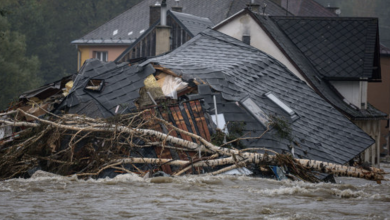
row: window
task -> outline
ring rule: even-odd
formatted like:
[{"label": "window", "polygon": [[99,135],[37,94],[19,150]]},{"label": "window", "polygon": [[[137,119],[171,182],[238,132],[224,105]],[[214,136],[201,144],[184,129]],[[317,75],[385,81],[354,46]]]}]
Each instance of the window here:
[{"label": "window", "polygon": [[94,53],[94,58],[96,58],[100,60],[101,61],[105,61],[105,63],[108,59],[107,60],[108,56],[108,52],[96,51]]},{"label": "window", "polygon": [[275,95],[271,92],[269,92],[264,95],[268,98],[282,109],[287,113],[290,115],[291,119],[295,120],[300,117],[294,112],[296,111],[293,110],[288,106],[281,100]]},{"label": "window", "polygon": [[251,37],[249,36],[244,36],[246,35],[242,36],[242,39],[243,43],[248,44],[246,45],[250,45]]},{"label": "window", "polygon": [[290,115],[291,115],[291,116],[295,114],[295,112],[288,106],[284,103],[277,97],[271,92],[269,92],[265,94],[268,98],[280,107]]},{"label": "window", "polygon": [[242,101],[241,102],[242,105],[262,124],[266,127],[268,126],[271,121],[269,118],[260,108],[251,98],[247,98]]}]

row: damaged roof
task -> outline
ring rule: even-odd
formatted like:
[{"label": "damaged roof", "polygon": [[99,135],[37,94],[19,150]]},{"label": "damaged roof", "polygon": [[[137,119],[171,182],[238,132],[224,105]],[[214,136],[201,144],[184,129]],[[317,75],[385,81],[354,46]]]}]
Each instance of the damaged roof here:
[{"label": "damaged roof", "polygon": [[[275,17],[276,18],[257,15],[253,12],[252,15],[256,16],[259,24],[266,32],[280,49],[296,66],[312,87],[325,99],[340,111],[352,119],[363,120],[373,118],[382,119],[386,118],[386,114],[380,111],[371,105],[368,104],[366,109],[360,109],[347,101],[327,79],[326,77],[319,72],[318,67],[315,66],[314,61],[310,61],[309,57],[311,54],[307,53],[306,55],[299,49],[297,45],[302,38],[296,37],[294,42],[285,34],[275,20],[284,18]],[[325,23],[330,19],[340,19],[340,21],[351,19],[349,18],[315,18],[318,19],[323,19]],[[317,53],[324,53],[327,51],[326,46],[321,47],[325,50]],[[358,23],[361,20],[365,21],[365,18],[357,18]],[[299,19],[303,19],[303,23],[305,23],[305,18],[300,18],[296,17],[298,22]],[[325,70],[322,74],[328,74]],[[376,48],[376,46],[369,49],[371,50]],[[342,47],[346,50],[350,50],[348,48]],[[312,44],[308,43],[308,47]],[[370,52],[374,54],[374,50]],[[371,67],[374,66],[372,62]],[[354,72],[350,74],[353,76]],[[311,17],[306,19],[312,19]],[[318,23],[322,23],[319,20]],[[302,49],[304,46],[302,43]],[[327,44],[325,40],[325,44]]]},{"label": "damaged roof", "polygon": [[[149,28],[149,6],[154,5],[157,0],[144,0],[121,14],[92,31],[79,39],[72,41],[73,44],[132,44],[137,38],[141,36],[143,32]],[[245,8],[249,1],[235,0],[195,0],[181,0],[179,4],[182,8],[183,13],[191,14],[196,16],[208,18],[215,24],[229,17],[239,11]],[[255,0],[256,3],[261,4],[266,3],[267,5],[266,13],[274,15],[286,15],[286,10],[275,3],[271,0]],[[175,0],[167,0],[167,5],[169,9],[176,4]]]},{"label": "damaged roof", "polygon": [[[276,115],[285,119],[291,124],[292,134],[292,140],[278,138],[275,128],[260,139],[255,139],[244,141],[245,147],[265,147],[279,152],[290,152],[293,147],[295,155],[301,158],[307,158],[343,164],[357,155],[374,143],[373,139],[351,122],[292,73],[280,62],[264,53],[231,37],[212,30],[206,30],[169,54],[146,61],[142,65],[147,65],[151,62],[155,62],[171,70],[187,79],[195,78],[205,80],[215,91],[211,90],[207,85],[199,86],[199,94],[189,96],[190,99],[204,99],[205,105],[213,106],[212,98],[215,94],[218,104],[218,113],[223,113],[227,122],[241,121],[246,123],[245,130],[253,137],[260,136],[266,128],[244,109],[243,104],[236,104],[246,98],[249,98],[268,115]],[[280,107],[264,95],[271,92],[296,113],[298,118],[293,119]]]},{"label": "damaged roof", "polygon": [[377,79],[381,80],[379,59],[374,57],[379,50],[378,31],[378,18],[353,18],[331,17],[324,18],[310,17],[273,17],[271,18],[288,38],[306,57],[316,69],[321,76],[327,79],[334,80],[345,79],[343,80]]},{"label": "damaged roof", "polygon": [[[113,116],[117,113],[127,113],[135,107],[134,102],[139,96],[139,92],[140,88],[144,87],[144,81],[146,77],[154,73],[155,69],[150,65],[139,67],[137,65],[129,66],[126,64],[121,64],[117,65],[112,62],[102,62],[96,59],[89,59],[84,64],[80,70],[68,95],[61,104],[57,111],[69,108],[69,113],[84,115],[96,118],[105,118]],[[103,89],[100,92],[86,89],[89,81],[94,79],[104,81]]]}]

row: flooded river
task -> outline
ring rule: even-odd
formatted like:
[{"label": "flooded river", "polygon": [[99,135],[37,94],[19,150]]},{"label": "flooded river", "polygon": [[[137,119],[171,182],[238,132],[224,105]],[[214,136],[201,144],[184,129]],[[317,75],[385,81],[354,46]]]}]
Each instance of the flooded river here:
[{"label": "flooded river", "polygon": [[[0,219],[172,219],[294,219],[390,219],[390,182],[383,182],[380,186],[374,182],[351,178],[337,178],[338,184],[332,184],[324,183],[316,184],[245,177],[229,176],[190,176],[162,180],[168,183],[156,183],[131,175],[122,175],[112,179],[90,180],[78,180],[73,177],[61,177],[46,173],[39,172],[30,179],[17,179],[0,182]],[[383,164],[383,168],[390,173],[390,164]]]}]

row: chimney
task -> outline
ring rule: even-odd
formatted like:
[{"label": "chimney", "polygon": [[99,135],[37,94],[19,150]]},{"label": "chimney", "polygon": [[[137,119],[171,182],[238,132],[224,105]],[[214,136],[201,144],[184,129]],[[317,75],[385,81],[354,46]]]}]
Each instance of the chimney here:
[{"label": "chimney", "polygon": [[179,5],[180,0],[175,0],[175,6],[171,7],[171,10],[174,11],[178,12],[182,12],[182,7],[180,6]]},{"label": "chimney", "polygon": [[149,23],[149,27],[151,26],[160,19],[161,7],[161,5],[157,2],[156,1],[155,5],[151,5],[150,7],[150,11],[149,18],[150,16]]},{"label": "chimney", "polygon": [[166,0],[163,0],[161,4],[160,23],[160,25],[156,27],[156,55],[159,55],[166,52],[170,51],[170,43],[171,27],[167,26],[167,7]]},{"label": "chimney", "polygon": [[341,14],[341,11],[339,7],[330,7],[330,5],[327,5],[329,6],[325,8],[338,16]]},{"label": "chimney", "polygon": [[252,1],[248,4],[247,5],[248,8],[255,13],[260,13],[260,5],[256,3],[255,4],[255,0],[250,0]]}]

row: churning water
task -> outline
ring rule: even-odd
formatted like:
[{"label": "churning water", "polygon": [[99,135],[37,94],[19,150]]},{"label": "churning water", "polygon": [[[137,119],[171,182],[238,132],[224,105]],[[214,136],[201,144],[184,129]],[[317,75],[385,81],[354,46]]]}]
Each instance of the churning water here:
[{"label": "churning water", "polygon": [[[0,219],[203,219],[207,218],[216,219],[365,219],[390,219],[390,182],[382,182],[381,186],[373,182],[351,178],[337,178],[338,184],[323,183],[315,184],[301,182],[283,181],[237,176],[190,176],[175,178],[161,178],[151,181],[127,174],[119,176],[113,179],[87,180],[78,180],[74,177],[63,177],[38,171],[31,179],[16,179],[0,182]],[[385,171],[390,172],[390,164],[381,164]]]}]

